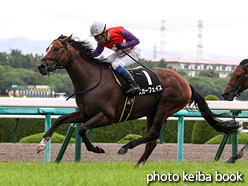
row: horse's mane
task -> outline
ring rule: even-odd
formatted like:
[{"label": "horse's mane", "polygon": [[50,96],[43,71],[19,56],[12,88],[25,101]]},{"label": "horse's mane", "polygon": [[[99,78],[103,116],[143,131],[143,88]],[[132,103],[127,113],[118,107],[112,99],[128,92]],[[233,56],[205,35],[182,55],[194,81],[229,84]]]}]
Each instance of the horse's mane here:
[{"label": "horse's mane", "polygon": [[248,59],[245,59],[241,61],[239,65],[245,66],[246,63],[248,63]]},{"label": "horse's mane", "polygon": [[[106,66],[110,66],[110,63],[108,63],[107,64],[106,59],[99,59],[92,56],[91,53],[93,50],[91,44],[87,41],[86,40],[82,41],[78,38],[71,38],[68,42],[72,47],[79,51],[81,57],[87,61],[90,62],[97,64],[103,65]],[[57,39],[63,39],[68,36],[61,36]]]}]

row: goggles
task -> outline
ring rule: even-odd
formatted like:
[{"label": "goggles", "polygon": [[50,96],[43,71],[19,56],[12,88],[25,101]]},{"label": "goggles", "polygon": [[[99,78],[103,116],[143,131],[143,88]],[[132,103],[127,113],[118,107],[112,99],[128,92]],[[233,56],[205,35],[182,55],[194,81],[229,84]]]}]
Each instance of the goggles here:
[{"label": "goggles", "polygon": [[99,34],[101,35],[94,36],[94,39],[98,42],[99,42],[103,39],[101,38],[104,38],[103,34]]}]

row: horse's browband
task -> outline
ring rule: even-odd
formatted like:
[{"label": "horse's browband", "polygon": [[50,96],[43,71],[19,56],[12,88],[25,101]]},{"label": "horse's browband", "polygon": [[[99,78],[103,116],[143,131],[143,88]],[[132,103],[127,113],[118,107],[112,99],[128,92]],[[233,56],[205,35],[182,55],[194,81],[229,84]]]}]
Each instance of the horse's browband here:
[{"label": "horse's browband", "polygon": [[[58,58],[45,58],[45,57],[40,60],[43,61],[44,61],[48,67],[49,67],[49,66],[46,60],[53,60],[57,62],[56,64],[51,67],[56,69],[58,69],[56,68],[60,69],[64,68],[65,64],[68,65],[68,63],[69,63],[76,59],[81,57],[80,55],[76,57],[71,57],[73,56],[71,52],[68,48],[67,46],[67,42],[65,42],[59,39],[57,39],[53,41],[57,41],[57,40],[61,42],[64,47],[65,50],[62,50],[62,51]],[[61,57],[64,51],[68,52],[67,53],[67,54],[64,59],[60,61],[60,57]],[[68,56],[69,58],[69,51],[70,53],[71,58],[66,61],[65,60]]]}]

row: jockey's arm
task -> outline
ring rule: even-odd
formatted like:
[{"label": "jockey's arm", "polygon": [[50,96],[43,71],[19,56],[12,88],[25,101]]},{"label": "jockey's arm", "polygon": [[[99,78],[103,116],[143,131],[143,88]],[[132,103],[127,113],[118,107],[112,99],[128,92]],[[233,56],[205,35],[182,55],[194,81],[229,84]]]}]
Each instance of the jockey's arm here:
[{"label": "jockey's arm", "polygon": [[97,48],[92,52],[92,56],[95,57],[96,57],[100,56],[104,49],[104,45],[103,47],[98,41]]},{"label": "jockey's arm", "polygon": [[122,32],[123,37],[126,41],[126,43],[124,43],[125,47],[125,48],[129,48],[137,45],[140,43],[139,39],[135,37],[132,33],[125,29],[123,29]]}]

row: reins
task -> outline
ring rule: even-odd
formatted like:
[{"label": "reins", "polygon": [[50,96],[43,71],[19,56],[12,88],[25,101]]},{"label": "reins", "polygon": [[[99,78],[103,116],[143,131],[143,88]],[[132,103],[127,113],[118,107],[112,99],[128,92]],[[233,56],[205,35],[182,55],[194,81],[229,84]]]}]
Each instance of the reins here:
[{"label": "reins", "polygon": [[[40,60],[45,62],[48,69],[48,74],[50,69],[54,71],[57,69],[63,69],[67,67],[72,61],[76,59],[81,58],[81,56],[80,55],[75,57],[74,58],[71,52],[68,48],[67,46],[67,42],[65,42],[59,39],[56,40],[58,40],[63,44],[64,48],[60,54],[58,58],[45,58],[45,57]],[[95,86],[92,87],[87,90],[80,92],[75,92],[68,97],[67,97],[66,101],[67,101],[72,97],[75,95],[80,94],[84,94],[92,90],[97,87],[100,83],[102,79],[102,68],[100,64],[99,63],[100,73],[100,78],[98,82]],[[58,63],[51,66],[49,66],[47,60],[53,60]],[[65,58],[60,61],[60,58],[64,52],[65,50],[67,54],[65,57]],[[69,51],[70,53],[71,58],[67,60],[64,59],[69,58]],[[54,41],[56,41],[55,39]]]},{"label": "reins", "polygon": [[81,92],[75,92],[74,90],[74,93],[70,95],[70,96],[66,98],[66,102],[67,101],[72,97],[75,95],[80,94],[84,94],[92,90],[97,87],[100,83],[102,79],[102,69],[101,65],[99,65],[100,71],[100,78],[97,84],[89,89]]}]

